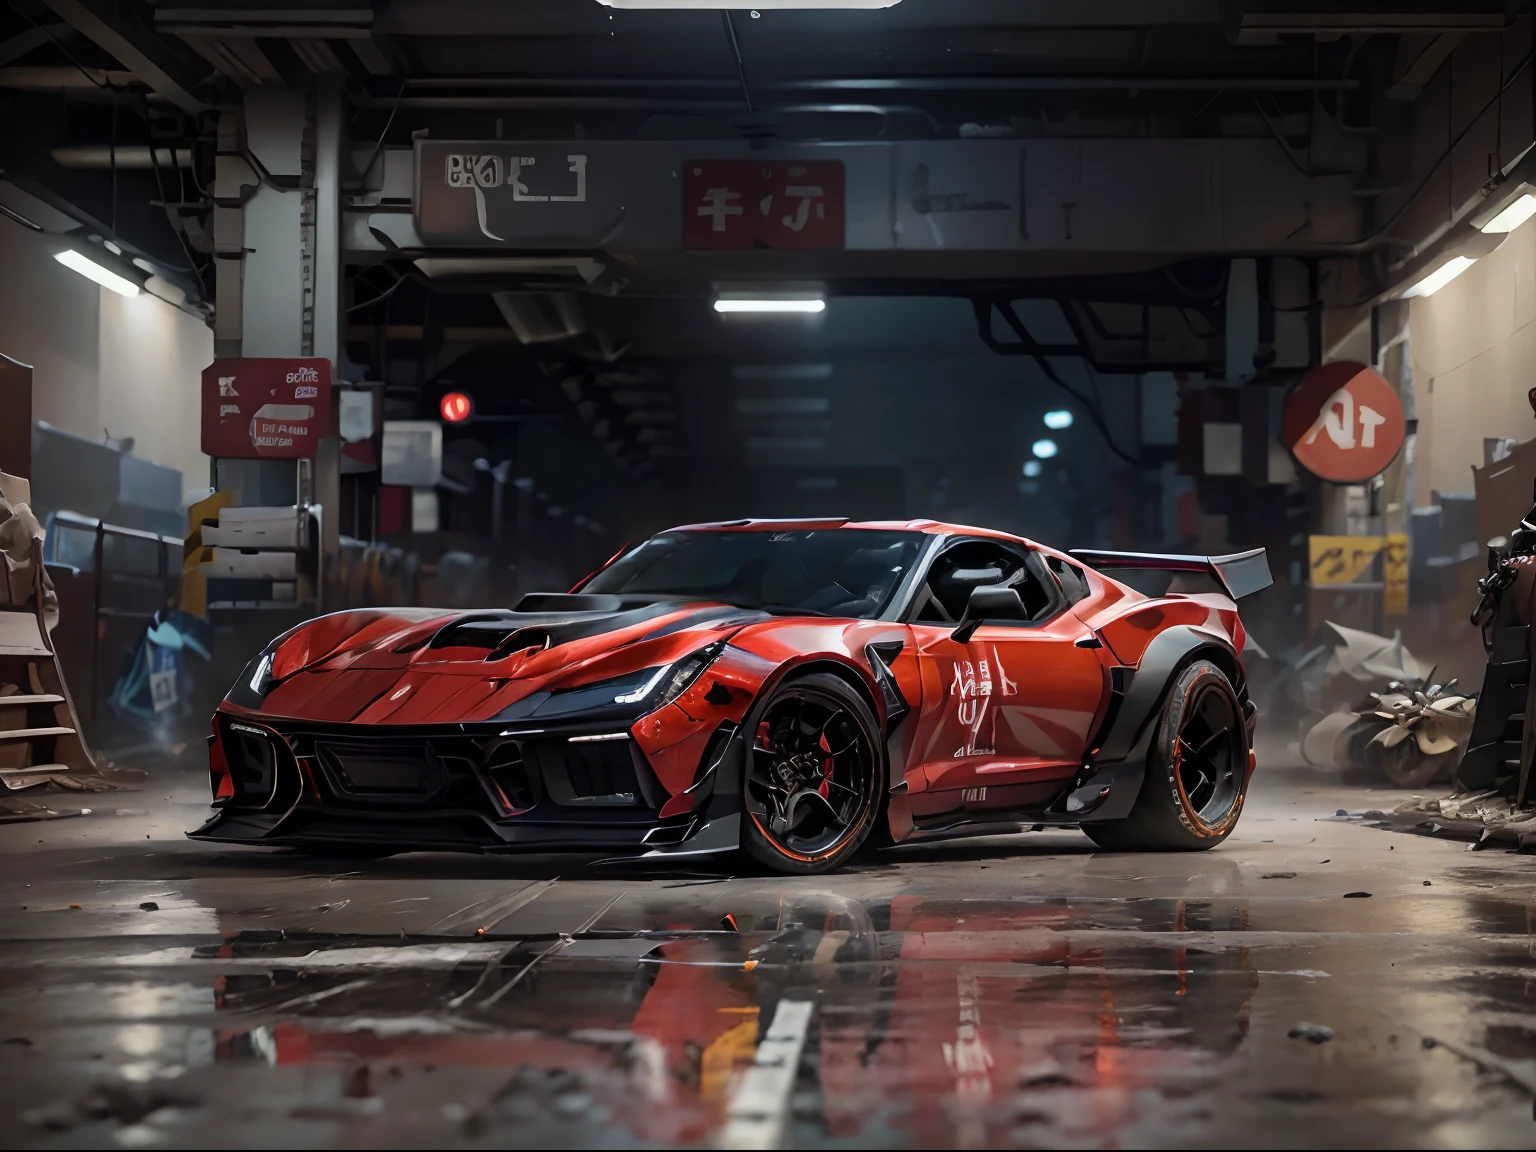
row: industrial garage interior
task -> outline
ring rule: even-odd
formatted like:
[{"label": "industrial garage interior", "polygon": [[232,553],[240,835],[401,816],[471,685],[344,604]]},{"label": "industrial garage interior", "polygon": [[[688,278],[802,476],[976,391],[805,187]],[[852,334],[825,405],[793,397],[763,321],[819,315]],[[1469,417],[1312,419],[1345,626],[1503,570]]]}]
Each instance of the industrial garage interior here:
[{"label": "industrial garage interior", "polygon": [[1529,0],[423,0],[0,0],[0,1103],[6,1147],[1488,1147],[1536,1143],[1536,676],[1536,15]]}]

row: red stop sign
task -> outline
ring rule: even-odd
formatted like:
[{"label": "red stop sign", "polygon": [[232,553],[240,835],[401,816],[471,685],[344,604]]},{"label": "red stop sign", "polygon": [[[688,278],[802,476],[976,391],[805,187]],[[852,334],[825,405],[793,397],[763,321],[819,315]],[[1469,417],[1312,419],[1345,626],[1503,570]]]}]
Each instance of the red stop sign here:
[{"label": "red stop sign", "polygon": [[1285,399],[1283,422],[1283,440],[1301,466],[1324,480],[1340,483],[1359,483],[1378,475],[1392,462],[1403,444],[1406,428],[1402,406],[1394,389],[1380,374],[1360,363],[1342,360],[1313,370]]}]

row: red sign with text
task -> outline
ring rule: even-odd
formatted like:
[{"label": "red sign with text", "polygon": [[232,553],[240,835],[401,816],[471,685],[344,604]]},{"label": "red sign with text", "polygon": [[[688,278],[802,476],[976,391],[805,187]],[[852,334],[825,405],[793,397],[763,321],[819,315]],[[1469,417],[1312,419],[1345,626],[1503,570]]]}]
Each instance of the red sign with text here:
[{"label": "red sign with text", "polygon": [[326,358],[244,358],[217,360],[202,373],[202,452],[214,458],[314,458],[320,437],[331,432],[331,364]]},{"label": "red sign with text", "polygon": [[1405,441],[1406,425],[1403,409],[1397,393],[1386,379],[1363,363],[1340,361],[1312,370],[1286,398],[1283,413],[1283,441],[1301,465],[1320,478],[1337,483],[1361,483],[1378,475],[1392,462]]},{"label": "red sign with text", "polygon": [[841,161],[737,161],[699,160],[684,162],[684,248],[693,249],[840,249],[844,243],[844,168]]}]

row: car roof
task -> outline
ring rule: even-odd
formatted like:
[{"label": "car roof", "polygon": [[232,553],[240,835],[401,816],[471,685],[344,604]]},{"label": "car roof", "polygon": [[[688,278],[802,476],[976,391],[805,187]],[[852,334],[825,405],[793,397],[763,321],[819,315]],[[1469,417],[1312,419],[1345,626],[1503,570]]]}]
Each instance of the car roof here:
[{"label": "car roof", "polygon": [[1020,536],[992,529],[934,521],[930,519],[916,519],[901,521],[857,521],[834,517],[830,518],[797,518],[779,519],[747,518],[738,520],[680,525],[667,531],[778,531],[843,529],[917,532],[930,535],[955,535],[984,537],[1023,543],[1035,549],[1040,546]]}]

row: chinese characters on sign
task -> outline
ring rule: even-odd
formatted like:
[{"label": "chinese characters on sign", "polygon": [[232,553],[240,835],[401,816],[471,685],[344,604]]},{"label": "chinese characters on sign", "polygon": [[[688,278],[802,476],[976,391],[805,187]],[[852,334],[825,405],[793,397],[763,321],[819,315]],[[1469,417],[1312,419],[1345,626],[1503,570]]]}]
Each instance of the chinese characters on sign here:
[{"label": "chinese characters on sign", "polygon": [[331,365],[327,358],[245,358],[214,361],[202,374],[202,452],[214,458],[313,458],[320,438],[331,431]]},{"label": "chinese characters on sign", "polygon": [[1314,370],[1285,398],[1282,438],[1300,465],[1322,479],[1338,483],[1359,483],[1379,475],[1396,456],[1404,441],[1406,425],[1401,404],[1394,388],[1374,370],[1356,362],[1340,361]]},{"label": "chinese characters on sign", "polygon": [[683,187],[685,249],[837,249],[844,244],[844,171],[842,161],[711,161],[685,161]]}]

